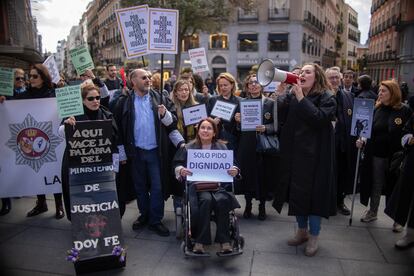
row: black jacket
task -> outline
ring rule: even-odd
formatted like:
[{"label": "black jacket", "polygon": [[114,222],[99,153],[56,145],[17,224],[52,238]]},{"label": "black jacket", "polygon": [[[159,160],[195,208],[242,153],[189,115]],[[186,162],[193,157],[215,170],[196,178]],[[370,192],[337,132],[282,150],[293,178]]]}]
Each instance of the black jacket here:
[{"label": "black jacket", "polygon": [[[162,187],[165,198],[169,196],[170,191],[171,169],[171,165],[172,157],[169,150],[171,143],[168,134],[176,128],[176,123],[175,108],[170,99],[163,94],[158,93],[151,89],[148,93],[149,93],[152,103],[152,108],[154,116],[154,126],[156,133],[156,137],[158,145],[158,151],[161,163],[160,166]],[[134,159],[136,155],[134,133],[135,111],[132,94],[134,91],[132,90],[127,93],[122,95],[119,99],[115,108],[114,116],[119,130],[118,141],[118,145],[123,145],[127,156],[128,160]],[[158,116],[158,105],[163,104],[172,113],[173,119],[173,123],[167,127],[162,124]]]},{"label": "black jacket", "polygon": [[337,105],[334,95],[330,92],[325,91],[320,94],[313,94],[307,96],[298,103],[294,95],[290,94],[278,98],[278,108],[287,119],[282,118],[284,124],[280,142],[281,156],[279,167],[279,181],[273,204],[277,211],[281,211],[284,202],[289,202],[289,215],[315,215],[328,218],[336,213],[336,197],[334,167],[335,163],[334,134],[332,123],[335,117]]},{"label": "black jacket", "polygon": [[[277,166],[277,157],[260,153],[256,153],[256,148],[257,140],[255,131],[246,131],[240,133],[240,139],[238,157],[240,168],[243,173],[243,177],[238,184],[237,193],[250,194],[258,199],[265,199],[270,193],[274,191],[275,179],[275,175],[274,173]],[[266,128],[265,135],[275,135],[277,130],[274,127],[274,120],[276,120],[276,126],[277,124],[277,106],[274,110],[275,101],[263,96],[262,117],[263,123]]]}]

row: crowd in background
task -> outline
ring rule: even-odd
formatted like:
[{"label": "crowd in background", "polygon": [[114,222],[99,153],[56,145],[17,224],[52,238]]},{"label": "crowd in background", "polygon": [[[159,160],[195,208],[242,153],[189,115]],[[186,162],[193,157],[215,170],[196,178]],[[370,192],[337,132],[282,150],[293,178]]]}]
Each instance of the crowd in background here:
[{"label": "crowd in background", "polygon": [[[77,121],[107,119],[113,120],[113,150],[119,154],[120,168],[117,178],[118,197],[122,216],[125,210],[125,204],[136,197],[140,215],[132,225],[134,231],[145,226],[162,236],[169,236],[169,229],[163,225],[164,202],[170,195],[174,196],[174,205],[178,206],[184,188],[176,176],[186,175],[184,171],[174,171],[172,164],[175,153],[201,135],[197,125],[184,126],[182,109],[198,104],[205,104],[209,116],[217,129],[216,138],[226,142],[226,148],[233,150],[242,178],[235,181],[236,193],[244,195],[245,202],[244,219],[251,219],[255,213],[252,209],[252,199],[259,201],[258,220],[266,220],[266,201],[273,200],[272,206],[280,212],[284,203],[289,202],[289,214],[297,217],[298,229],[294,237],[288,240],[288,244],[294,246],[307,242],[305,254],[312,257],[317,251],[321,220],[337,213],[348,216],[350,211],[344,200],[346,196],[352,194],[358,148],[364,152],[359,170],[358,187],[361,203],[369,208],[361,218],[362,222],[368,223],[377,219],[381,195],[386,194],[386,213],[395,221],[391,229],[395,232],[402,232],[407,224],[406,235],[396,242],[396,247],[406,248],[414,244],[413,186],[414,128],[414,94],[409,97],[408,84],[386,79],[377,85],[368,74],[358,76],[351,70],[341,71],[339,67],[323,69],[317,64],[311,63],[291,70],[299,77],[297,83],[289,84],[281,83],[273,93],[264,93],[257,79],[256,72],[250,72],[241,83],[227,71],[213,79],[210,75],[205,79],[188,68],[164,81],[161,89],[161,74],[141,68],[126,72],[125,78],[119,78],[117,66],[111,64],[106,66],[107,77],[102,80],[89,70],[80,76],[82,83],[82,98],[85,115],[65,119],[62,124],[74,125]],[[0,102],[12,100],[55,97],[55,89],[67,85],[63,75],[57,84],[52,83],[50,75],[45,66],[36,63],[27,74],[21,69],[15,69],[15,88],[13,97],[0,96]],[[354,98],[374,99],[375,105],[371,139],[364,139],[350,135]],[[241,131],[240,102],[246,99],[260,99],[262,103],[262,125],[257,126],[255,131]],[[70,217],[66,160],[65,154],[62,172],[63,194],[55,194],[56,218]],[[280,142],[280,151],[276,153],[265,153],[257,150],[259,135],[277,137]],[[227,102],[237,106],[230,121],[215,117],[211,113],[217,101]],[[28,218],[48,211],[45,195],[38,195],[35,206],[27,214]],[[3,198],[0,215],[6,215],[12,209],[12,199]],[[200,244],[212,242],[207,239],[201,239]]]}]

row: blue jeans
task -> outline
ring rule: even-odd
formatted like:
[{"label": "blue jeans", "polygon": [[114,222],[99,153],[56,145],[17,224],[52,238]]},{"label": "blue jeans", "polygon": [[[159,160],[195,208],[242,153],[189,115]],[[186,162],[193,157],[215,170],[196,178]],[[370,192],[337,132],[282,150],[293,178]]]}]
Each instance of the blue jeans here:
[{"label": "blue jeans", "polygon": [[164,203],[162,189],[160,166],[160,159],[158,155],[158,149],[147,150],[136,148],[136,158],[132,162],[132,176],[137,197],[137,202],[138,208],[142,216],[149,218],[149,224],[152,225],[160,223],[164,214]]},{"label": "blue jeans", "polygon": [[321,221],[321,217],[319,216],[311,215],[309,216],[296,216],[296,219],[298,223],[298,227],[302,229],[308,229],[308,219],[309,221],[309,230],[310,234],[314,236],[318,236],[320,231]]}]

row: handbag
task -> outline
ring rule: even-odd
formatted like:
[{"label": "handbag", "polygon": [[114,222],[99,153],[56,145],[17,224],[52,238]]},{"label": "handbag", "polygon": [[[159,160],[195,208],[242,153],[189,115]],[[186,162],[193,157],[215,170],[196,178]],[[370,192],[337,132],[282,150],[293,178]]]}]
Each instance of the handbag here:
[{"label": "handbag", "polygon": [[196,182],[198,183],[194,183],[195,187],[197,192],[214,191],[218,191],[220,184],[217,182]]},{"label": "handbag", "polygon": [[256,143],[256,152],[261,153],[271,154],[275,154],[279,152],[279,141],[277,136],[275,135],[256,134],[256,138],[257,142]]},{"label": "handbag", "polygon": [[[271,154],[275,154],[279,153],[279,140],[276,134],[268,135],[267,135],[263,133],[256,133],[256,152],[260,153]],[[277,130],[278,125],[277,122],[277,102],[274,102],[273,109],[273,126],[275,133]]]}]

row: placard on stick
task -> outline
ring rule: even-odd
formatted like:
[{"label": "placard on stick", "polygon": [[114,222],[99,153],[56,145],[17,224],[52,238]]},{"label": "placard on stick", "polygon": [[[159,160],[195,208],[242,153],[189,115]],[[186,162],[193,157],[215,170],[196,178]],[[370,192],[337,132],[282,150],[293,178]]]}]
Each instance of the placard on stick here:
[{"label": "placard on stick", "polygon": [[69,50],[71,60],[76,70],[79,75],[83,74],[86,70],[95,68],[94,65],[92,58],[87,47],[85,44],[80,46],[73,49]]},{"label": "placard on stick", "polygon": [[369,139],[371,136],[371,132],[372,128],[373,120],[374,107],[375,103],[373,99],[368,99],[354,98],[354,104],[352,117],[351,132],[351,136],[355,136],[362,137]]},{"label": "placard on stick", "polygon": [[82,101],[80,85],[73,86],[66,86],[55,90],[58,110],[59,118],[63,118],[71,116],[82,115],[84,114],[84,111]]},{"label": "placard on stick", "polygon": [[152,53],[162,53],[177,54],[178,50],[177,44],[178,42],[178,25],[179,11],[170,9],[149,8],[149,21],[150,25],[149,42],[149,51]]}]

